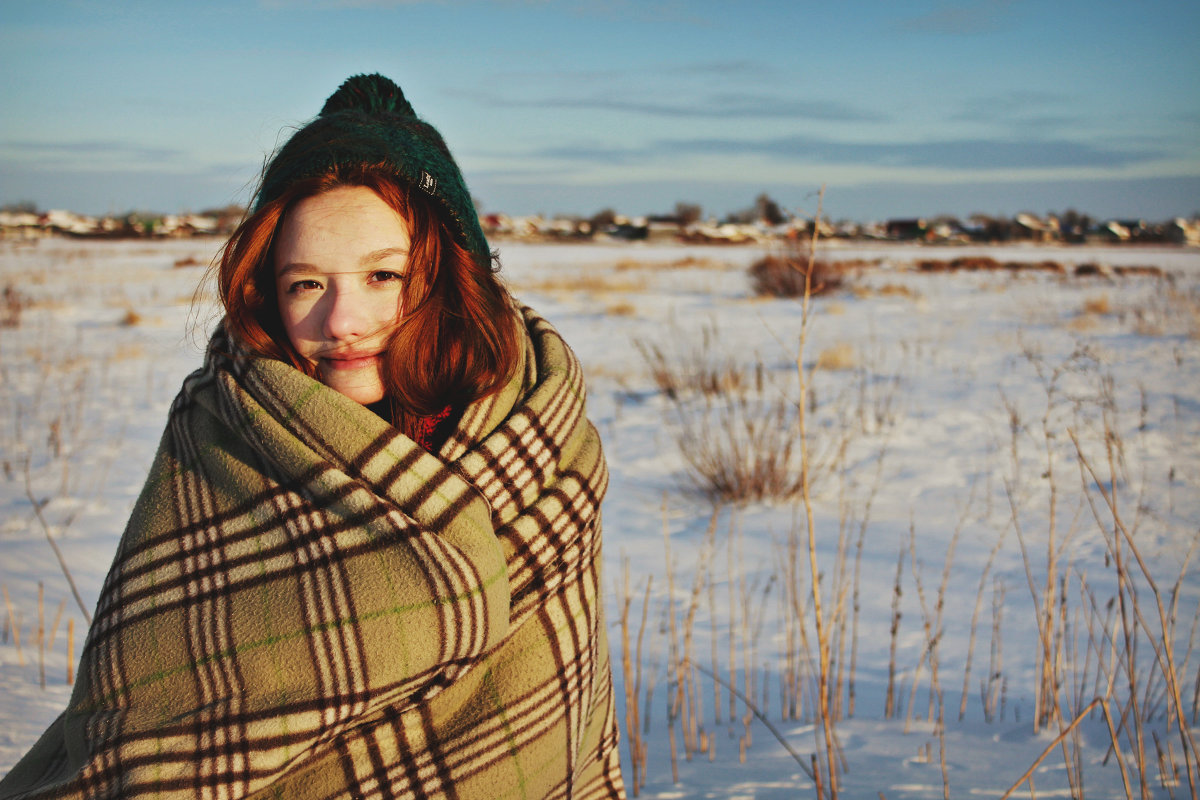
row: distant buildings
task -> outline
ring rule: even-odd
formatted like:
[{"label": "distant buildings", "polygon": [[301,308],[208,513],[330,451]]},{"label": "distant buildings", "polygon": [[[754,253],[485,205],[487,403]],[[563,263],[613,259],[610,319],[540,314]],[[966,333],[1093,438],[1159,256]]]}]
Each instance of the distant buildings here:
[{"label": "distant buildings", "polygon": [[206,214],[156,215],[132,213],[117,217],[94,217],[63,210],[52,210],[44,212],[16,211],[0,211],[0,239],[35,239],[47,236],[112,239],[127,238],[180,238],[211,235],[228,235],[240,220],[241,210],[228,209]]},{"label": "distant buildings", "polygon": [[1176,218],[1164,223],[1149,223],[1143,220],[1124,221],[1120,220],[1094,221],[1071,212],[1061,218],[1054,215],[1042,217],[1029,213],[1021,213],[1009,218],[973,215],[967,224],[953,218],[905,218],[888,220],[883,226],[882,237],[875,235],[869,237],[905,241],[917,241],[931,243],[1012,243],[1021,242],[1083,244],[1158,243],[1200,246],[1200,219]]},{"label": "distant buildings", "polygon": [[[997,243],[1020,242],[1081,244],[1086,243],[1124,244],[1153,243],[1200,246],[1200,218],[1178,218],[1158,224],[1140,220],[1094,220],[1071,210],[1060,216],[1022,213],[1009,218],[975,214],[965,222],[952,217],[890,219],[883,222],[820,221],[820,238],[908,241],[928,243]],[[740,213],[723,221],[699,219],[699,208],[682,204],[675,214],[630,218],[607,209],[590,218],[570,217],[520,216],[492,213],[480,218],[485,231],[491,238],[533,241],[670,241],[738,245],[790,240],[811,235],[814,221],[798,217],[779,219]],[[0,239],[34,239],[52,235],[85,238],[176,238],[198,236],[228,236],[243,216],[243,208],[232,207],[199,214],[159,215],[132,213],[117,217],[92,217],[61,210],[38,212],[18,209],[0,212]]]}]

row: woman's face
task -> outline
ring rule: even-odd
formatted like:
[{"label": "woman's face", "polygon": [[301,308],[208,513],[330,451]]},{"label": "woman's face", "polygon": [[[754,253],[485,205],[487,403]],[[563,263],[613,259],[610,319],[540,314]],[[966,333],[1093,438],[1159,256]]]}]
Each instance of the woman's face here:
[{"label": "woman's face", "polygon": [[410,245],[409,228],[403,218],[368,187],[340,187],[299,201],[285,217],[276,237],[274,267],[280,316],[289,340],[299,355],[315,366],[320,381],[363,405],[383,399],[385,392],[381,374],[381,354],[402,312],[402,288],[408,266]]}]

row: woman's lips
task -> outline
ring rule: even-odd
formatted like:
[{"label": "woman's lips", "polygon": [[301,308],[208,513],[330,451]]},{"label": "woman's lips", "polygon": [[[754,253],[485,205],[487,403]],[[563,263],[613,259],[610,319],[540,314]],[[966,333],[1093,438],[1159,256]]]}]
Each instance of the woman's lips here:
[{"label": "woman's lips", "polygon": [[334,357],[326,357],[322,358],[323,364],[330,369],[335,370],[357,370],[372,365],[378,357],[377,353],[362,355],[341,355]]}]

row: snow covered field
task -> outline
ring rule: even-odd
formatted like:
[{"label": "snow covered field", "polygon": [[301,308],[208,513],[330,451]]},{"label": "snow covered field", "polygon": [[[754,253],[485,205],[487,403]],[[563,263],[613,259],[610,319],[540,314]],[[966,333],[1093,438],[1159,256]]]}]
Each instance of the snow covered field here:
[{"label": "snow covered field", "polygon": [[[825,258],[863,263],[839,290],[814,300],[804,356],[817,570],[842,709],[836,729],[843,798],[1001,797],[1093,698],[1106,696],[1134,797],[1144,775],[1150,797],[1191,797],[1184,740],[1168,719],[1176,695],[1196,740],[1200,655],[1194,651],[1200,589],[1193,554],[1200,528],[1200,251],[1177,249],[1032,247],[952,248],[830,244]],[[812,798],[811,755],[826,750],[813,714],[818,658],[805,508],[799,499],[714,507],[693,482],[679,439],[691,435],[691,452],[714,445],[745,408],[792,408],[767,442],[793,441],[800,303],[753,297],[745,269],[762,250],[661,245],[502,245],[503,274],[517,294],[558,326],[589,372],[589,412],[603,436],[613,478],[604,508],[608,618],[623,736],[626,712],[621,622],[628,574],[628,631],[635,649],[643,617],[638,704],[646,748],[645,798]],[[73,619],[76,658],[87,624],[43,531],[49,526],[89,613],[182,378],[196,366],[215,313],[210,293],[196,291],[217,243],[209,241],[118,243],[48,240],[33,244],[0,243],[0,378],[0,586],[6,594],[0,633],[0,774],[6,772],[68,701],[67,620]],[[1041,763],[1016,797],[1066,797],[1074,780],[1089,799],[1127,796],[1099,704]],[[677,656],[690,629],[697,739],[709,751],[684,754],[685,719],[671,713]],[[661,392],[644,354],[657,347],[682,377],[704,364],[720,379],[718,391]],[[914,262],[989,254],[1002,261],[1058,261],[1067,273],[1026,270],[927,272]],[[1161,594],[1173,653],[1174,692],[1155,663],[1159,608],[1128,541],[1121,544],[1107,496]],[[1044,638],[1059,715],[1036,725]],[[1159,267],[1162,274],[1072,274],[1082,264]],[[731,715],[727,683],[734,682],[799,757],[799,762],[739,698]],[[1142,630],[1133,661],[1121,661],[1127,631]],[[622,744],[627,784],[632,778],[628,734]],[[1132,673],[1138,709],[1128,709]],[[781,714],[794,698],[797,718]]]}]

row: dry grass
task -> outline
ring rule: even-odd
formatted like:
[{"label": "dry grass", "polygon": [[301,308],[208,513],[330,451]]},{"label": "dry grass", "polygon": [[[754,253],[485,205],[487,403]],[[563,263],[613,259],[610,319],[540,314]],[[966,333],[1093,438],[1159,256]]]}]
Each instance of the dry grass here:
[{"label": "dry grass", "polygon": [[[950,795],[945,706],[957,704],[961,721],[973,696],[988,724],[1009,721],[1015,708],[1032,696],[1033,713],[1022,721],[1050,743],[1032,764],[1013,765],[1011,794],[1040,770],[1056,769],[1073,797],[1084,798],[1085,759],[1096,749],[1082,734],[1089,715],[1107,724],[1109,773],[1131,800],[1167,790],[1173,797],[1196,796],[1194,721],[1200,713],[1200,679],[1195,678],[1195,609],[1179,609],[1180,588],[1189,582],[1190,552],[1169,586],[1159,587],[1129,532],[1160,523],[1143,515],[1147,488],[1132,486],[1122,461],[1125,448],[1098,363],[1083,347],[1058,366],[1027,352],[1046,395],[1029,422],[1014,403],[1008,408],[1013,436],[1010,469],[1003,482],[1010,511],[981,570],[973,603],[955,604],[949,584],[956,541],[974,506],[974,485],[947,551],[937,554],[942,579],[927,589],[915,526],[898,559],[891,619],[865,621],[871,629],[892,628],[886,717],[924,718],[933,734],[919,748],[928,764],[941,764],[944,796]],[[679,442],[697,484],[718,503],[791,498],[797,505],[797,523],[766,572],[751,578],[734,549],[732,529],[726,563],[729,603],[721,620],[711,567],[698,562],[687,614],[667,600],[670,619],[683,621],[683,633],[674,630],[668,667],[671,737],[683,731],[685,754],[711,752],[712,740],[689,732],[707,730],[703,710],[690,705],[705,693],[696,678],[707,675],[719,709],[722,686],[743,703],[744,714],[729,712],[743,755],[751,745],[749,721],[767,711],[769,677],[752,666],[760,662],[757,631],[774,629],[780,718],[810,721],[817,739],[805,760],[818,797],[835,798],[845,761],[835,734],[836,720],[854,712],[860,562],[872,494],[838,503],[844,514],[861,512],[861,522],[846,517],[819,536],[837,538],[833,556],[814,554],[815,527],[800,508],[820,471],[818,458],[806,459],[801,423],[796,386],[781,384],[759,361],[717,359],[715,329],[707,338],[680,336],[681,341],[704,343],[686,359],[642,346],[679,429]],[[714,639],[711,670],[697,666],[688,645],[696,607],[704,588],[708,591],[712,635],[728,630],[728,663],[721,665]],[[804,388],[825,369],[852,369],[873,375],[872,358],[842,342],[818,354],[811,367],[801,367]],[[997,555],[1016,538],[1024,568],[1025,599],[996,574]],[[1106,541],[1104,564],[1075,564],[1071,557],[1077,541]],[[1035,630],[1032,648],[1004,648],[1003,631],[1022,624]],[[943,632],[970,621],[966,653],[947,653]],[[1086,299],[1079,321],[1115,314],[1107,294]],[[1106,423],[1083,444],[1064,426],[1097,416]],[[779,586],[778,616],[766,616],[757,591],[763,584]],[[1150,303],[1195,310],[1195,297],[1159,294]],[[1061,384],[1091,375],[1102,389],[1068,395]],[[917,630],[901,631],[901,598],[911,612],[915,601]],[[862,483],[849,466],[836,460],[842,483]],[[1064,476],[1079,473],[1084,491],[1070,494]],[[681,587],[689,581],[666,566],[669,583]],[[1084,502],[1093,509],[1094,528],[1080,518]],[[952,701],[942,687],[961,683],[961,694]],[[964,665],[960,674],[948,678],[946,661]],[[1069,500],[1077,509],[1074,520],[1063,523]],[[977,634],[983,651],[972,675]],[[889,404],[903,382],[888,383]],[[1014,675],[1031,675],[1028,685],[1014,685]],[[809,471],[790,472],[794,463],[807,463]],[[915,636],[921,648],[898,645]],[[846,436],[852,414],[840,419]],[[821,407],[846,405],[837,397]],[[990,626],[985,609],[990,588]],[[1060,757],[1061,767],[1044,765]]]},{"label": "dry grass", "polygon": [[1112,307],[1108,295],[1104,294],[1087,298],[1083,304],[1083,312],[1089,314],[1103,315],[1112,313]]},{"label": "dry grass", "polygon": [[[1151,319],[1138,316],[1134,324],[1133,329],[1136,334],[1147,337],[1160,337],[1166,335],[1167,330],[1162,321],[1158,319]],[[1195,334],[1195,327],[1189,338],[1197,338]]]},{"label": "dry grass", "polygon": [[518,284],[518,289],[548,293],[565,293],[569,294],[584,293],[601,295],[605,294],[642,292],[647,289],[646,278],[618,278],[612,275],[598,274],[572,274],[552,277]]},{"label": "dry grass", "polygon": [[139,342],[118,344],[110,353],[110,357],[114,362],[125,361],[144,358],[146,355],[145,347]]},{"label": "dry grass", "polygon": [[1119,302],[1114,302],[1108,293],[1089,296],[1084,299],[1079,314],[1066,322],[1066,327],[1071,331],[1084,332],[1095,329],[1100,316],[1118,320],[1124,327],[1140,336],[1151,337],[1180,336],[1192,339],[1200,339],[1200,292],[1179,290],[1170,280],[1163,279],[1154,284],[1154,291],[1134,301],[1132,294],[1118,294]]},{"label": "dry grass", "polygon": [[[66,606],[65,599],[59,601],[51,622],[48,627],[44,585],[39,580],[36,617],[30,620],[24,637],[25,645],[36,651],[39,684],[43,690],[47,688],[46,657],[53,650]],[[0,585],[0,593],[3,597],[5,614],[0,629],[0,644],[11,644],[16,651],[18,667],[26,667],[25,653],[22,643],[22,631],[25,615],[14,604],[5,585]],[[68,617],[66,627],[65,655],[66,663],[65,683],[69,685],[74,682],[75,652],[74,618]]]},{"label": "dry grass", "polygon": [[1066,321],[1065,326],[1067,330],[1077,333],[1085,333],[1095,330],[1099,324],[1099,318],[1114,313],[1108,295],[1104,294],[1086,298],[1083,303],[1080,312]]},{"label": "dry grass", "polygon": [[915,265],[918,270],[924,272],[990,271],[1024,272],[1022,271],[1065,273],[1065,268],[1059,262],[1048,260],[1033,262],[1007,261],[1003,262],[989,256],[961,256],[950,260],[934,259],[924,259],[916,261]]},{"label": "dry grass", "polygon": [[[1089,714],[1109,727],[1108,779],[1129,797],[1197,795],[1195,727],[1200,686],[1189,629],[1197,618],[1196,608],[1180,608],[1181,586],[1195,585],[1188,556],[1174,575],[1153,575],[1136,543],[1155,540],[1155,518],[1141,515],[1150,487],[1137,487],[1121,471],[1121,430],[1111,423],[1088,431],[1065,430],[1052,407],[1076,407],[1076,400],[1057,393],[1054,369],[1046,371],[1046,407],[1032,425],[1015,418],[1012,467],[1006,476],[1011,517],[982,569],[973,606],[944,604],[953,552],[934,554],[943,571],[940,585],[924,587],[917,530],[899,554],[894,584],[895,609],[863,624],[872,631],[892,627],[891,708],[859,708],[859,714],[914,715],[917,685],[931,689],[926,713],[944,750],[941,684],[950,682],[942,662],[954,660],[940,636],[956,614],[971,621],[959,715],[963,716],[971,683],[978,683],[978,702],[988,723],[1004,720],[1006,698],[1038,693],[1036,721],[1049,745],[1013,788],[1020,786],[1047,759],[1063,759],[1049,770],[1066,776],[1076,797],[1083,797],[1081,723]],[[750,717],[766,721],[770,696],[783,697],[774,717],[811,722],[815,731],[853,713],[858,618],[858,564],[870,509],[869,498],[840,498],[845,517],[820,532],[837,543],[833,557],[809,562],[804,521],[789,530],[778,559],[762,569],[742,563],[731,513],[727,556],[715,557],[712,525],[690,571],[668,564],[632,582],[626,565],[620,620],[626,695],[626,744],[634,754],[634,794],[650,770],[665,770],[665,763],[647,763],[644,735],[649,729],[654,672],[666,674],[671,735],[681,734],[685,757],[711,753],[728,738],[714,735],[708,719],[721,726],[722,685],[742,707],[730,712],[733,746],[751,749]],[[718,332],[714,329],[640,347],[674,420],[682,420],[680,445],[702,451],[713,477],[703,479],[714,497],[753,498],[774,480],[784,497],[796,498],[820,475],[822,459],[814,455],[805,476],[795,470],[796,382],[781,383],[758,358],[721,356]],[[1185,330],[1200,337],[1200,299],[1169,287],[1144,309],[1127,312],[1144,331]],[[1048,518],[1028,487],[1063,496],[1076,472],[1092,521],[1068,532],[1035,529]],[[1014,531],[1027,544],[1047,537],[1048,546],[1024,550],[1028,596],[1023,600],[992,573],[995,555]],[[824,781],[818,797],[835,796],[838,749],[817,741],[808,779]],[[1101,537],[1107,558],[1088,575],[1068,558],[1068,538]],[[64,454],[71,453],[76,414],[66,407],[48,430]],[[1034,648],[1002,648],[1001,629],[1015,625],[1036,628]],[[848,367],[873,366],[872,355],[841,343],[817,355],[813,370],[831,369],[826,352],[849,349]],[[991,641],[983,640],[977,676],[970,674],[977,628],[988,629],[983,603],[991,587]],[[609,290],[621,280],[610,277],[556,282],[560,291]],[[30,648],[38,626],[10,610],[7,630]],[[711,637],[711,671],[697,665],[695,641],[706,629]],[[1113,313],[1106,294],[1068,324]],[[50,379],[46,396],[79,397],[64,380]],[[675,630],[666,664],[654,647],[672,626]],[[900,598],[918,611],[903,620],[919,629],[901,631]],[[651,595],[664,581],[680,588],[666,600]],[[1039,774],[1038,796],[1063,793]],[[759,446],[770,456],[760,465],[745,456]],[[1032,436],[1037,449],[1034,458],[1017,458]],[[1032,675],[1036,685],[1008,685],[1016,675]],[[926,741],[918,747],[930,764],[938,758]],[[903,382],[887,383],[887,408]],[[906,637],[919,644],[919,652],[896,645]],[[735,439],[730,432],[745,429],[760,437]],[[724,564],[724,583],[714,574],[713,561]],[[710,677],[712,693],[703,693],[700,676]],[[894,296],[913,297],[911,289],[896,287]],[[706,715],[700,697],[716,697]],[[654,722],[662,727],[661,692]],[[777,665],[773,676],[762,671],[762,663]],[[52,644],[57,623],[45,625]],[[1027,765],[1011,767],[1014,780]],[[698,601],[709,600],[707,619]]]},{"label": "dry grass", "polygon": [[607,304],[605,308],[605,313],[610,316],[627,317],[632,317],[637,315],[637,306],[628,300],[621,300]]},{"label": "dry grass", "polygon": [[648,261],[630,258],[623,258],[617,261],[613,268],[618,272],[631,271],[649,271],[654,272],[666,270],[683,269],[724,270],[728,268],[728,263],[716,259],[693,256],[685,256],[671,261]]},{"label": "dry grass", "polygon": [[[1050,743],[1031,764],[1012,765],[1010,796],[1038,771],[1056,770],[1074,798],[1085,798],[1085,760],[1098,745],[1084,741],[1082,723],[1091,716],[1107,725],[1110,776],[1130,800],[1169,790],[1173,797],[1194,796],[1197,784],[1194,720],[1200,712],[1200,690],[1194,660],[1195,610],[1180,608],[1181,587],[1189,584],[1191,556],[1200,546],[1199,533],[1169,584],[1160,586],[1130,533],[1152,523],[1139,505],[1147,489],[1131,485],[1120,462],[1124,444],[1095,362],[1075,353],[1061,365],[1035,364],[1045,388],[1045,406],[1027,423],[1014,403],[1008,406],[1013,436],[1010,469],[1004,483],[1011,510],[981,569],[974,603],[955,603],[950,585],[956,543],[978,504],[973,484],[946,552],[935,554],[941,580],[927,588],[916,526],[899,552],[890,618],[865,621],[871,629],[891,628],[887,708],[858,711],[927,722],[931,735],[918,746],[924,763],[941,766],[944,795],[950,793],[945,707],[957,704],[962,720],[976,680],[977,700],[986,723],[1011,722],[1012,697],[1034,696],[1033,715],[1022,721]],[[683,735],[678,758],[714,752],[709,719],[721,725],[721,688],[729,689],[731,731],[745,763],[752,744],[750,720],[768,721],[772,677],[753,665],[777,663],[778,719],[807,721],[818,738],[830,719],[831,747],[819,739],[799,762],[822,798],[836,797],[837,773],[847,767],[834,732],[837,720],[853,715],[859,622],[860,562],[875,488],[838,502],[846,517],[820,535],[836,537],[833,556],[812,561],[803,520],[798,520],[765,572],[748,571],[736,546],[737,510],[731,509],[725,584],[713,572],[713,520],[690,576],[668,560],[664,573],[670,586],[660,636],[669,636],[667,724],[671,738]],[[1067,396],[1059,383],[1078,374],[1094,374],[1103,386],[1088,397],[1105,424],[1085,441],[1061,425],[1081,418],[1078,396]],[[994,573],[997,556],[1015,531],[1026,571],[1027,599],[1023,604]],[[1057,529],[1056,521],[1068,495],[1064,477],[1076,471],[1096,525]],[[641,686],[642,630],[633,656],[630,581],[625,578],[622,634],[629,657],[626,678]],[[1088,572],[1071,561],[1069,546],[1084,536],[1103,538],[1108,556]],[[944,630],[962,626],[968,617],[970,635],[961,676],[948,677],[945,662],[963,663],[962,653],[945,653]],[[712,667],[701,667],[693,650],[701,598],[707,595]],[[990,642],[973,679],[972,658],[988,587],[991,591]],[[1034,626],[1034,647],[1004,652],[1001,630],[1019,624]],[[745,407],[728,421],[759,422],[777,435],[786,423],[771,417],[773,407]],[[639,782],[658,765],[644,762],[644,727],[636,736]],[[900,599],[916,609],[915,630],[901,631]],[[775,658],[759,652],[759,630],[774,631]],[[778,586],[778,615],[768,613],[770,586]],[[746,451],[727,447],[722,464],[730,465]],[[963,686],[956,703],[942,687],[953,682]],[[730,646],[724,658],[715,640],[722,631]],[[1010,685],[1016,674],[1033,676],[1030,685]],[[725,393],[705,395],[705,403],[732,399]],[[724,592],[730,600],[722,610],[713,599]],[[651,597],[647,578],[642,628]],[[769,726],[794,755],[788,737]],[[896,645],[915,636],[920,648]],[[707,714],[699,698],[715,698]],[[691,584],[691,603],[678,601]],[[634,720],[649,721],[649,705]],[[681,441],[682,446],[703,447],[699,440]],[[633,691],[626,703],[641,708]],[[788,486],[794,497],[806,487]],[[1060,768],[1045,765],[1061,757]]]},{"label": "dry grass", "polygon": [[1069,331],[1077,333],[1086,333],[1095,330],[1098,326],[1097,316],[1090,314],[1081,314],[1070,319],[1066,322],[1065,326]]},{"label": "dry grass", "polygon": [[1163,297],[1164,308],[1159,316],[1171,320],[1173,329],[1193,340],[1200,340],[1200,292],[1194,291],[1183,291],[1169,285]]},{"label": "dry grass", "polygon": [[868,299],[875,296],[886,297],[901,297],[915,300],[919,298],[920,294],[907,285],[891,283],[876,287],[861,285],[854,286],[852,290],[857,299]]},{"label": "dry grass", "polygon": [[818,355],[815,366],[819,370],[836,371],[853,369],[858,363],[857,355],[854,346],[847,342],[840,342],[822,350]]}]

